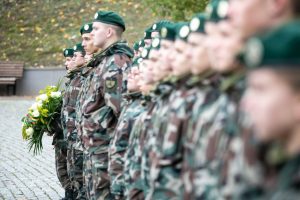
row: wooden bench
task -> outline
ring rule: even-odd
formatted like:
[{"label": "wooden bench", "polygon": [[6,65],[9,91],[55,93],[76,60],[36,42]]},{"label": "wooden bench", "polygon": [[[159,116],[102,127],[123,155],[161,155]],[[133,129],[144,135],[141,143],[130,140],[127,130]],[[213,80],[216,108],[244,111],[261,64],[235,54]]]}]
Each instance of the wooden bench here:
[{"label": "wooden bench", "polygon": [[17,94],[16,93],[16,80],[22,78],[23,74],[24,67],[24,63],[22,62],[4,61],[0,61],[0,85],[7,85],[7,95],[9,95],[10,87],[13,87],[13,95]]}]

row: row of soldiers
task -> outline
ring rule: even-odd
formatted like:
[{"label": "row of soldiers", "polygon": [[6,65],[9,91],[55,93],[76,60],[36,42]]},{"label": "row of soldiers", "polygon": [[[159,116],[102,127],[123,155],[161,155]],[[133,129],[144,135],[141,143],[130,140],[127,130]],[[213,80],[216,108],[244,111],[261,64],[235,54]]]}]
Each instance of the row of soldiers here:
[{"label": "row of soldiers", "polygon": [[109,11],[99,11],[95,14],[93,22],[83,25],[80,30],[82,42],[63,52],[66,59],[65,65],[68,71],[61,116],[63,128],[63,146],[56,142],[56,163],[58,177],[66,192],[65,199],[135,199],[139,200],[190,199],[216,200],[221,199],[300,199],[300,92],[300,22],[298,18],[300,11],[300,4],[298,0],[211,0],[205,12],[196,14],[189,22],[171,22],[166,20],[158,21],[145,30],[143,39],[135,43],[132,50],[121,37],[126,28],[124,21],[117,13]]}]

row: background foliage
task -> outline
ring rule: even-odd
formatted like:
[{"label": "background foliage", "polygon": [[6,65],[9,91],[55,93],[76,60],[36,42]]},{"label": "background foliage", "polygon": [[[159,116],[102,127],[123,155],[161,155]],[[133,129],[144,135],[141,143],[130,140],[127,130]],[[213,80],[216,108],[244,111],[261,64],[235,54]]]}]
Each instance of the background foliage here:
[{"label": "background foliage", "polygon": [[177,21],[186,19],[190,19],[193,14],[204,9],[207,0],[161,0],[157,1],[149,0],[0,0],[0,60],[16,60],[25,62],[27,66],[34,66],[38,67],[62,65],[63,59],[62,50],[67,47],[72,47],[76,43],[80,41],[79,29],[81,25],[92,20],[96,11],[101,10],[109,10],[116,11],[124,17],[127,25],[127,30],[124,37],[131,44],[142,37],[145,28],[150,26],[156,21],[163,18],[170,19]]},{"label": "background foliage", "polygon": [[204,11],[207,4],[209,0],[161,0],[157,1],[149,0],[144,0],[144,5],[145,5],[149,6],[154,13],[158,15],[172,18],[174,20],[189,20],[191,16],[195,13],[199,12]]}]

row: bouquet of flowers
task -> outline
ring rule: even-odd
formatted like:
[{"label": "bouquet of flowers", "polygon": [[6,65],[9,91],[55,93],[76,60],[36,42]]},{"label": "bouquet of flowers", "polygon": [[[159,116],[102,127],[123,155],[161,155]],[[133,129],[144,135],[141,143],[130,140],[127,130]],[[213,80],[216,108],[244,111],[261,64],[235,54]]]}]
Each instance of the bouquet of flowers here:
[{"label": "bouquet of flowers", "polygon": [[33,104],[28,110],[28,112],[25,117],[22,118],[22,135],[23,139],[29,141],[28,145],[29,147],[29,152],[32,148],[35,155],[40,153],[43,147],[42,142],[42,138],[45,133],[49,135],[53,134],[55,132],[55,128],[53,125],[60,117],[61,108],[62,104],[62,95],[59,89],[59,85],[55,86],[48,86],[44,89],[39,91],[40,95],[36,97],[36,101]]}]

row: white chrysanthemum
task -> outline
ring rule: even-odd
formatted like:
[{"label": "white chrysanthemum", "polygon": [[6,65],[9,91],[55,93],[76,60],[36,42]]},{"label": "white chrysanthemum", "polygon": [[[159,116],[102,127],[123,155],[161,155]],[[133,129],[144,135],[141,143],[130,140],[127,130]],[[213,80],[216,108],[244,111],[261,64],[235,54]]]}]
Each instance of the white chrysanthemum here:
[{"label": "white chrysanthemum", "polygon": [[29,110],[34,111],[38,109],[38,105],[35,101],[35,103],[33,103],[31,107],[30,106]]},{"label": "white chrysanthemum", "polygon": [[34,129],[31,127],[30,127],[25,130],[26,134],[28,137],[32,136],[33,132],[34,134]]},{"label": "white chrysanthemum", "polygon": [[32,116],[35,117],[39,117],[40,115],[39,111],[38,110],[34,110],[32,113]]},{"label": "white chrysanthemum", "polygon": [[43,105],[43,101],[41,100],[40,99],[37,103],[38,108],[39,107],[42,107]]},{"label": "white chrysanthemum", "polygon": [[44,101],[45,101],[49,98],[48,97],[46,94],[42,94],[37,97],[38,102],[39,100]]},{"label": "white chrysanthemum", "polygon": [[50,94],[52,98],[56,98],[61,97],[61,92],[59,91],[57,92],[51,92],[51,94]]}]

